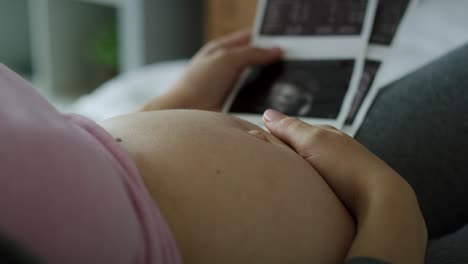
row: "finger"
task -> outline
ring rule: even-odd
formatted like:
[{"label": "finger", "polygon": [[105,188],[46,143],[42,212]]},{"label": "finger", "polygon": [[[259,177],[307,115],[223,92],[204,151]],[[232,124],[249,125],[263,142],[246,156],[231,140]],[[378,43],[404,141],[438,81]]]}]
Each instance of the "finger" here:
[{"label": "finger", "polygon": [[302,156],[307,159],[310,154],[308,150],[312,149],[315,142],[316,135],[321,131],[321,128],[307,124],[297,118],[289,117],[271,109],[264,112],[263,119],[264,123],[268,130],[275,136],[287,144]]},{"label": "finger", "polygon": [[209,54],[212,53],[217,50],[222,49],[230,49],[238,47],[245,46],[249,44],[251,40],[251,30],[249,29],[245,29],[233,33],[227,36],[214,40],[209,43],[203,48],[202,52]]},{"label": "finger", "polygon": [[336,127],[329,125],[320,125],[317,127],[320,127],[328,130],[335,131],[339,131]]},{"label": "finger", "polygon": [[238,48],[232,52],[230,60],[239,68],[243,69],[252,66],[264,65],[272,63],[281,59],[283,53],[280,48],[263,48],[253,47],[249,46],[249,47]]}]

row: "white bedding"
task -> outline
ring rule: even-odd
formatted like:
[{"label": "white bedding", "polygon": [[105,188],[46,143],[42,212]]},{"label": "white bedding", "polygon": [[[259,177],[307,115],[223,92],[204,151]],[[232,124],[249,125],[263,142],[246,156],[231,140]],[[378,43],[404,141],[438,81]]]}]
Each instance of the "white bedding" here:
[{"label": "white bedding", "polygon": [[[454,49],[468,42],[468,16],[466,12],[468,8],[468,0],[424,0],[417,8],[410,13],[407,20],[401,25],[401,29],[395,40],[394,47],[390,57],[383,67],[381,78],[375,81],[377,85],[382,86],[396,80]],[[108,82],[91,94],[82,97],[72,106],[71,111],[88,117],[97,121],[118,115],[127,113],[134,110],[145,101],[152,97],[160,94],[168,88],[184,71],[187,61],[175,61],[151,65],[118,77]]]},{"label": "white bedding", "polygon": [[188,61],[181,60],[181,61],[166,62],[147,66],[135,71],[119,76],[103,85],[91,94],[82,97],[71,107],[70,111],[76,113],[86,116],[96,121],[123,114],[133,111],[147,100],[162,93],[175,82],[182,73]]}]

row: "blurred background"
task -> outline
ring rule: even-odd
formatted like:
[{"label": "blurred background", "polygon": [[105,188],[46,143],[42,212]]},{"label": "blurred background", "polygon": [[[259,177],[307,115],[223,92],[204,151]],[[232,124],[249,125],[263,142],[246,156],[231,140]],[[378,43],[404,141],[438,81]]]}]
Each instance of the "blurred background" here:
[{"label": "blurred background", "polygon": [[[180,75],[192,55],[207,41],[238,29],[247,27],[253,23],[257,1],[253,0],[0,0],[0,61],[32,82],[37,89],[63,111],[75,111],[97,120],[128,111],[149,97],[157,95]],[[418,0],[419,6],[404,22],[395,42],[395,51],[387,68],[388,82],[408,72],[468,41],[468,15],[468,0]]]},{"label": "blurred background", "polygon": [[[83,94],[90,93],[108,79],[148,64],[191,57],[204,42],[214,37],[241,27],[250,25],[254,15],[256,0],[230,1],[204,0],[0,0],[0,61],[30,80],[43,94],[56,100],[71,101]],[[238,12],[246,15],[239,17]],[[243,6],[241,11],[238,6]]]}]

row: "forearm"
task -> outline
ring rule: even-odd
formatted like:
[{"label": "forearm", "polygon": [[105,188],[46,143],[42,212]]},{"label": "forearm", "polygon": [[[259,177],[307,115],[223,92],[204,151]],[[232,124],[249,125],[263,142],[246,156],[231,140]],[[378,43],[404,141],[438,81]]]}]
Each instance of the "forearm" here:
[{"label": "forearm", "polygon": [[169,91],[162,95],[157,97],[153,98],[145,103],[138,111],[144,112],[147,111],[165,110],[172,109],[193,109],[209,111],[221,111],[221,108],[217,101],[212,99],[209,94],[204,94],[195,90],[190,89],[190,85],[183,82],[179,82],[178,84],[169,89]]},{"label": "forearm", "polygon": [[158,97],[152,98],[152,99],[144,103],[138,110],[140,112],[152,111],[169,109],[173,109],[174,107],[174,102],[173,102],[164,96],[160,96]]},{"label": "forearm", "polygon": [[188,101],[182,93],[176,94],[172,89],[165,93],[159,96],[153,98],[144,103],[144,104],[137,110],[141,112],[152,111],[172,109],[185,109],[190,107]]},{"label": "forearm", "polygon": [[395,178],[387,181],[384,188],[376,189],[371,193],[365,204],[361,204],[356,216],[358,224],[357,234],[355,239],[348,254],[349,259],[362,256],[376,258],[395,263],[402,264],[406,263],[410,264],[424,263],[424,259],[427,239],[427,232],[425,227],[425,223],[419,208],[416,196],[410,186],[402,179]]},{"label": "forearm", "polygon": [[[330,174],[322,173],[322,175],[332,188],[353,213],[358,224],[356,237],[349,252],[348,258],[363,256],[376,258],[395,263],[423,263],[424,259],[427,239],[426,226],[420,210],[416,195],[410,185],[394,170],[360,145],[359,148],[355,148],[348,156],[357,155],[361,152],[367,154],[361,156],[368,157],[366,161],[357,159],[350,167],[346,167],[338,173]],[[350,173],[355,177],[349,177]]]}]

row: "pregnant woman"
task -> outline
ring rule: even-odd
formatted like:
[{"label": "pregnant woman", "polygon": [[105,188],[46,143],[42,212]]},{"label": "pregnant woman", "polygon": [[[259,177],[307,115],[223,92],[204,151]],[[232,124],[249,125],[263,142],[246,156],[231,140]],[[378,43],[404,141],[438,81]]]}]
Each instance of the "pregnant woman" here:
[{"label": "pregnant woman", "polygon": [[265,113],[264,120],[269,133],[252,124],[218,112],[242,70],[249,66],[269,64],[281,58],[281,51],[260,49],[249,46],[249,33],[238,33],[207,45],[196,56],[182,79],[164,95],[150,101],[137,112],[107,120],[98,125],[82,117],[59,114],[24,81],[3,66],[0,70],[0,88],[1,192],[0,207],[4,213],[0,219],[0,234],[4,237],[29,254],[46,263],[337,263],[379,263],[386,261],[397,263],[423,263],[426,249],[427,231],[414,190],[400,175],[354,140],[332,128],[311,126],[271,110]]}]

